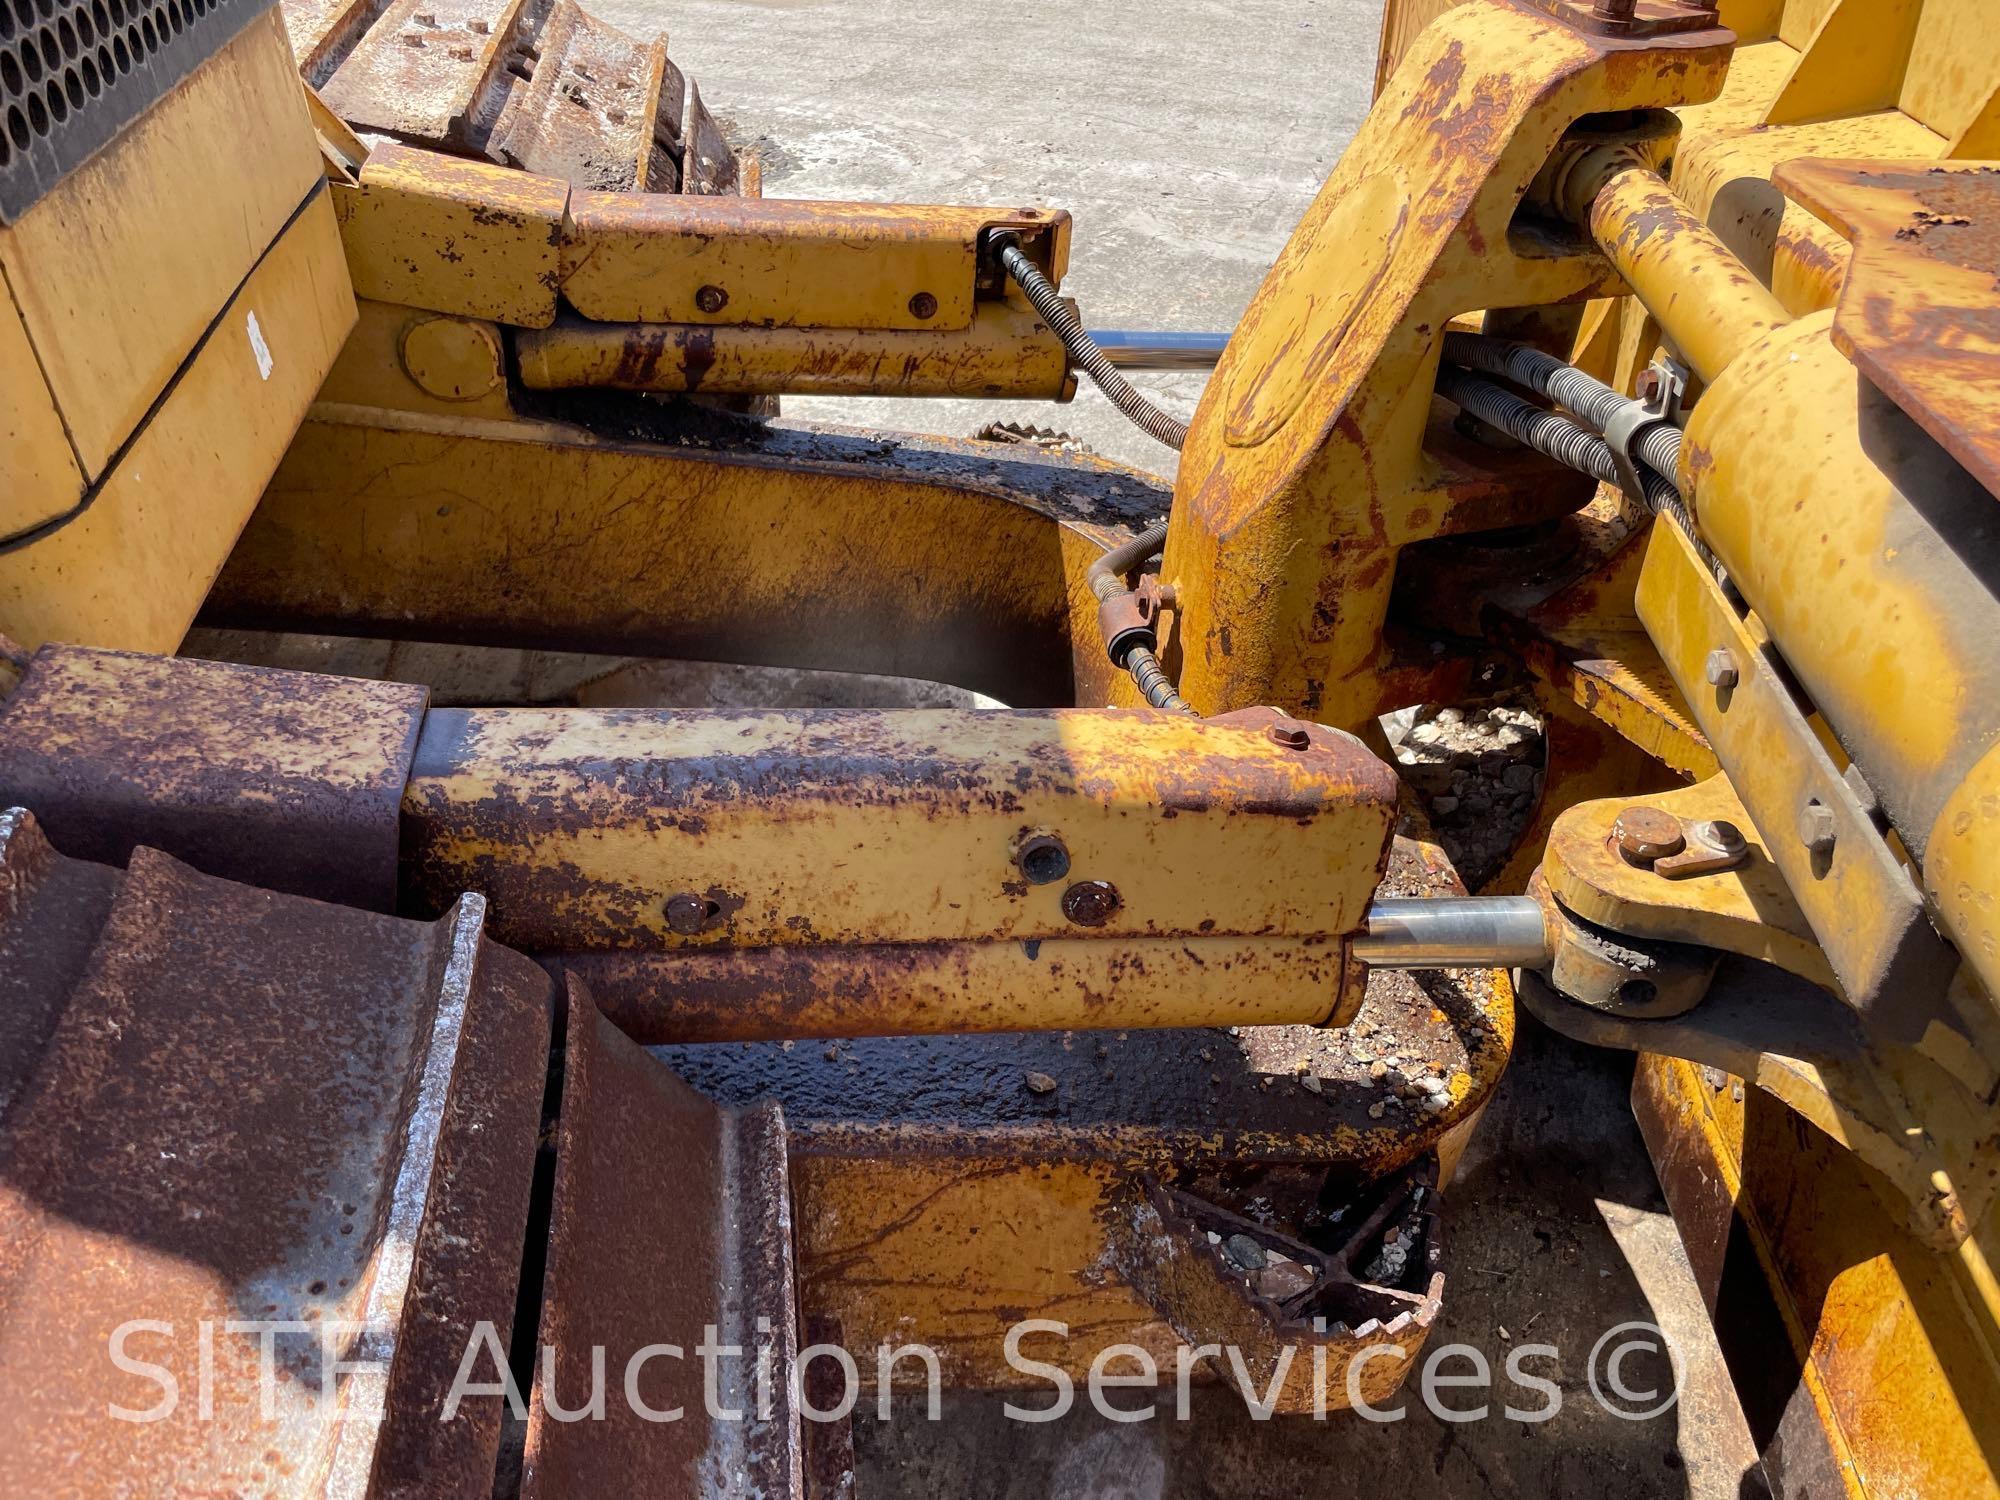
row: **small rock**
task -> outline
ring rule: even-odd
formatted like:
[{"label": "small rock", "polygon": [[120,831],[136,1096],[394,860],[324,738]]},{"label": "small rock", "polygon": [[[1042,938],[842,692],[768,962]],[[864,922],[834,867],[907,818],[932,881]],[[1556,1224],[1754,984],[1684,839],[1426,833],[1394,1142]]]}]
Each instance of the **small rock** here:
[{"label": "small rock", "polygon": [[1427,1074],[1414,1078],[1413,1085],[1417,1090],[1427,1095],[1435,1096],[1449,1094],[1448,1085],[1440,1078]]},{"label": "small rock", "polygon": [[1025,1075],[1025,1084],[1032,1093],[1043,1095],[1053,1092],[1057,1087],[1057,1081],[1048,1074],[1037,1071],[1028,1071]]},{"label": "small rock", "polygon": [[1503,784],[1515,792],[1527,792],[1532,791],[1535,779],[1535,770],[1525,763],[1517,762],[1506,768],[1502,775]]},{"label": "small rock", "polygon": [[1385,1064],[1378,1060],[1371,1064],[1368,1071],[1368,1075],[1371,1080],[1380,1081],[1386,1078],[1389,1070]]},{"label": "small rock", "polygon": [[1205,1048],[1199,1050],[1198,1055],[1199,1059],[1205,1063],[1213,1062],[1213,1054],[1211,1049]]},{"label": "small rock", "polygon": [[1351,1051],[1352,1059],[1359,1063],[1370,1064],[1376,1061],[1373,1053],[1361,1048],[1356,1048]]},{"label": "small rock", "polygon": [[1384,1116],[1387,1106],[1387,1101],[1378,1101],[1369,1107],[1367,1112],[1370,1118],[1379,1120]]},{"label": "small rock", "polygon": [[1315,1284],[1317,1278],[1309,1268],[1273,1252],[1269,1256],[1269,1263],[1264,1269],[1254,1272],[1250,1278],[1252,1289],[1264,1297],[1281,1302],[1309,1291]]},{"label": "small rock", "polygon": [[1320,1094],[1322,1090],[1321,1080],[1317,1076],[1310,1074],[1304,1074],[1299,1080],[1302,1087],[1315,1094]]},{"label": "small rock", "polygon": [[1431,805],[1432,812],[1438,816],[1448,816],[1457,811],[1460,805],[1460,800],[1457,796],[1447,795],[1434,798]]},{"label": "small rock", "polygon": [[1269,1257],[1261,1244],[1245,1234],[1238,1233],[1229,1236],[1222,1244],[1223,1255],[1230,1263],[1243,1270],[1261,1270],[1267,1266]]}]

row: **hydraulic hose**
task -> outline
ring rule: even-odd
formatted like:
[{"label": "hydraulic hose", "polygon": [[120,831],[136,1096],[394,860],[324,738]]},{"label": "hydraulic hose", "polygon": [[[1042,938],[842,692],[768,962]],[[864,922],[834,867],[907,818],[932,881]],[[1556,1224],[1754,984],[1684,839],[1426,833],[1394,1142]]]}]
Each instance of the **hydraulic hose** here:
[{"label": "hydraulic hose", "polygon": [[[1101,556],[1087,572],[1087,583],[1100,604],[1132,594],[1124,575],[1161,554],[1169,528],[1164,520]],[[1148,704],[1160,710],[1198,717],[1195,710],[1175,691],[1172,681],[1149,644],[1129,641],[1116,648],[1107,638],[1107,649],[1114,652],[1112,659],[1131,675]]]},{"label": "hydraulic hose", "polygon": [[1121,412],[1152,437],[1178,451],[1185,443],[1189,426],[1155,406],[1126,381],[1113,362],[1084,329],[1078,318],[1037,266],[1019,247],[1018,238],[1009,234],[1000,241],[1000,261],[1066,349],[1073,365],[1088,375]]},{"label": "hydraulic hose", "polygon": [[1127,573],[1147,562],[1162,552],[1168,531],[1167,523],[1162,521],[1140,533],[1127,542],[1103,554],[1088,570],[1087,581],[1095,597],[1101,602],[1116,594],[1130,592],[1124,580]]},{"label": "hydraulic hose", "polygon": [[[1459,407],[1558,462],[1614,485],[1620,482],[1612,447],[1602,436],[1569,419],[1537,407],[1501,387],[1448,364],[1440,367],[1436,390]],[[1700,552],[1707,556],[1676,485],[1648,466],[1640,470],[1644,500],[1651,512],[1670,515]]]},{"label": "hydraulic hose", "polygon": [[[1582,418],[1590,426],[1601,431],[1612,418],[1632,403],[1613,388],[1534,347],[1482,335],[1452,332],[1445,337],[1444,358],[1448,363],[1501,378],[1545,397]],[[1638,457],[1661,475],[1677,474],[1683,435],[1677,427],[1665,423],[1642,430],[1635,444]]]}]

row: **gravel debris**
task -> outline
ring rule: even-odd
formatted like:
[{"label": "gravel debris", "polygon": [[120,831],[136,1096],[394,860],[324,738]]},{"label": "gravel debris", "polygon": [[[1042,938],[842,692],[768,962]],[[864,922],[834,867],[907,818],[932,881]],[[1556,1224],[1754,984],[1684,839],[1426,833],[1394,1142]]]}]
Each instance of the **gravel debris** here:
[{"label": "gravel debris", "polygon": [[1397,758],[1399,772],[1426,808],[1439,840],[1468,887],[1475,890],[1498,873],[1540,800],[1546,747],[1541,719],[1525,702],[1502,702],[1480,707],[1424,705],[1385,716],[1382,723]]},{"label": "gravel debris", "polygon": [[1268,1264],[1268,1255],[1261,1244],[1247,1235],[1239,1233],[1230,1235],[1222,1244],[1222,1251],[1226,1259],[1237,1268],[1245,1270],[1261,1270]]}]

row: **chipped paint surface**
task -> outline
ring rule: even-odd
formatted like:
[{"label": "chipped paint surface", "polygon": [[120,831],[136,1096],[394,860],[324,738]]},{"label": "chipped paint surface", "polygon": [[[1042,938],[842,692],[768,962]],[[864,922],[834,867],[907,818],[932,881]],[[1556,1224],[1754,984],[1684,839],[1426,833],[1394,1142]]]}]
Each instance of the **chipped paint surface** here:
[{"label": "chipped paint surface", "polygon": [[[597,955],[579,962],[615,1013],[649,1036],[735,1025],[735,1035],[1070,1024],[1182,1024],[1222,1013],[1241,1020],[1322,1020],[1338,1009],[1345,935],[1358,926],[1386,855],[1395,792],[1392,774],[1357,742],[1321,729],[1305,749],[1279,747],[1256,725],[1206,724],[1140,710],[689,713],[638,711],[432,711],[404,799],[404,901],[425,911],[464,887],[488,894],[498,934],[532,952]],[[1016,866],[1018,840],[1035,829],[1059,833],[1071,856],[1067,881],[1031,885]],[[1115,885],[1118,899],[1086,922],[1074,891],[1095,881]],[[650,962],[662,950],[688,962]]]}]

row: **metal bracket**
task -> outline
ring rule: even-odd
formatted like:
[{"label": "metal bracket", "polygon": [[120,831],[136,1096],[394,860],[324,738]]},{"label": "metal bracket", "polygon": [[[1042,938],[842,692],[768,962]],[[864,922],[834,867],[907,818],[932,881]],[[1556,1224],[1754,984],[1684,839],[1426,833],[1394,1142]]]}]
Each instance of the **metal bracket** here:
[{"label": "metal bracket", "polygon": [[1658,358],[1640,378],[1637,404],[1623,408],[1604,425],[1603,436],[1611,448],[1621,488],[1631,499],[1643,504],[1645,500],[1640,463],[1635,451],[1640,436],[1653,427],[1678,424],[1688,373],[1686,367],[1667,357]]}]

